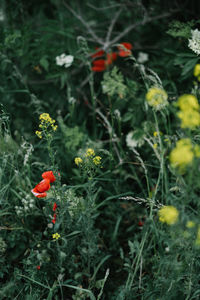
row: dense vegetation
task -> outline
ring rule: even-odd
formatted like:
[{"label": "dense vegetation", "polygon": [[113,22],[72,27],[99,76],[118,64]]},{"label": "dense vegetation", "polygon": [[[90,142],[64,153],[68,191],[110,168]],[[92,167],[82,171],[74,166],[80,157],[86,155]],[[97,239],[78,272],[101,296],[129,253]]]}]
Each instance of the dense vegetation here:
[{"label": "dense vegetation", "polygon": [[200,265],[199,261],[200,241],[200,179],[200,109],[199,98],[200,66],[199,62],[200,48],[200,3],[194,0],[188,1],[131,0],[73,1],[52,0],[46,1],[2,0],[0,8],[0,80],[0,155],[0,299],[51,300],[84,300],[179,299],[200,299]]}]

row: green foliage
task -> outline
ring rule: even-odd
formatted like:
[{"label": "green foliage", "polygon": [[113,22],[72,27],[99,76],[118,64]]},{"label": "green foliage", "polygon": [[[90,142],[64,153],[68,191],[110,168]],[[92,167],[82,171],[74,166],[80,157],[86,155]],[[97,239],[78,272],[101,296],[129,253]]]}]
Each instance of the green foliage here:
[{"label": "green foliage", "polygon": [[127,88],[125,84],[124,83],[124,79],[122,73],[120,72],[119,71],[117,67],[115,67],[109,72],[105,72],[103,76],[103,81],[101,82],[102,86],[102,90],[104,94],[107,94],[112,97],[115,96],[119,96],[117,97],[123,98],[126,96],[126,92]]},{"label": "green foliage", "polygon": [[193,20],[185,23],[186,22],[182,22],[175,20],[174,21],[170,23],[169,28],[170,29],[166,32],[170,35],[175,38],[179,37],[187,39],[191,37],[191,29],[200,22],[198,21]]},{"label": "green foliage", "polygon": [[[78,1],[27,1],[3,0],[0,9],[0,94],[1,100],[0,131],[0,296],[2,300],[20,299],[75,300],[187,299],[199,299],[199,249],[200,245],[199,200],[199,155],[200,140],[199,131],[199,101],[189,97],[186,110],[180,109],[179,96],[186,94],[200,98],[199,74],[195,75],[194,68],[199,61],[198,57],[188,46],[191,30],[198,28],[200,8],[194,1],[165,2],[156,0],[150,1]],[[178,212],[177,220],[173,224],[173,213],[161,217],[158,211],[164,206],[174,206]],[[130,51],[120,51],[120,43],[128,43]],[[160,105],[162,100],[158,92],[167,96],[166,106]],[[183,127],[178,114],[181,110],[187,128]],[[147,102],[146,95],[152,86],[150,96],[153,106]],[[45,175],[48,170],[53,172],[55,180]],[[46,122],[42,122],[40,116],[45,113]],[[141,60],[141,53],[146,54],[146,61]],[[176,164],[185,166],[180,171]],[[174,155],[170,154],[178,148]]]}]

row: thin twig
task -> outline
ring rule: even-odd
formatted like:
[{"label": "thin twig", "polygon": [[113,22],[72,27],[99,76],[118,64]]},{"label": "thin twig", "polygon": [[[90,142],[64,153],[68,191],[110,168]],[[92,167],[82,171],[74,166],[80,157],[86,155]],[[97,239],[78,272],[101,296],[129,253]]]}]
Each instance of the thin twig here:
[{"label": "thin twig", "polygon": [[110,136],[112,133],[112,128],[109,121],[108,120],[101,112],[99,109],[96,109],[96,113],[103,119],[105,124],[107,125],[107,129]]},{"label": "thin twig", "polygon": [[123,7],[121,7],[117,12],[112,20],[108,29],[107,35],[106,38],[106,42],[104,46],[106,49],[106,45],[109,44],[110,38],[115,24],[121,13],[123,9]]},{"label": "thin twig", "polygon": [[137,27],[141,25],[144,25],[150,22],[161,19],[166,18],[170,16],[180,10],[177,10],[179,9],[175,10],[174,10],[168,13],[166,13],[153,17],[149,18],[145,18],[144,20],[137,22],[136,23],[129,26],[121,33],[116,37],[112,40],[111,40],[109,44],[111,45],[116,43],[122,39],[122,37],[123,37],[131,31]]},{"label": "thin twig", "polygon": [[[96,109],[96,113],[102,118],[104,122],[107,126],[107,128],[109,135],[112,135],[112,127],[110,123],[107,118],[103,115],[99,109]],[[123,162],[122,158],[121,158],[117,147],[114,141],[114,139],[111,139],[111,140],[113,144],[113,146],[119,160],[119,165],[123,164]]]},{"label": "thin twig", "polygon": [[81,22],[86,28],[88,32],[93,38],[96,42],[102,45],[104,45],[104,43],[101,38],[99,38],[88,24],[82,17],[82,16],[76,13],[67,3],[63,1],[64,6]]},{"label": "thin twig", "polygon": [[112,8],[120,7],[122,5],[120,4],[114,4],[109,6],[105,6],[101,8],[99,8],[89,3],[86,5],[92,8],[97,11],[106,10]]}]

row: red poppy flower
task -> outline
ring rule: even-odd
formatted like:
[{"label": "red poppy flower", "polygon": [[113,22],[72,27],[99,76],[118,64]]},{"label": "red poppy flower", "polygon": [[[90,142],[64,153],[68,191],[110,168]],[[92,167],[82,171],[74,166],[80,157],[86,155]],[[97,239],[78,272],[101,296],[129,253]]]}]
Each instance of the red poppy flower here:
[{"label": "red poppy flower", "polygon": [[96,72],[101,72],[106,70],[107,66],[113,63],[117,58],[117,53],[108,53],[106,57],[106,59],[99,59],[92,62],[93,66],[92,65],[92,70]]},{"label": "red poppy flower", "polygon": [[41,270],[39,269],[41,268],[39,264],[37,267],[38,270]]},{"label": "red poppy flower", "polygon": [[34,189],[31,190],[31,191],[34,195],[35,196],[39,198],[45,197],[47,196],[46,191],[48,191],[50,188],[50,180],[46,178],[47,179],[43,179],[40,183],[36,185]]},{"label": "red poppy flower", "polygon": [[140,221],[138,223],[139,228],[140,226],[141,228],[144,224],[144,222]]},{"label": "red poppy flower", "polygon": [[47,171],[43,173],[42,176],[43,179],[49,179],[49,180],[52,184],[56,179],[52,171]]},{"label": "red poppy flower", "polygon": [[56,214],[54,214],[53,217],[52,223],[55,224],[56,220]]},{"label": "red poppy flower", "polygon": [[106,64],[104,59],[100,59],[93,61],[92,65],[93,64],[92,70],[97,72],[101,72],[105,70],[106,68]]},{"label": "red poppy flower", "polygon": [[114,62],[117,58],[117,53],[113,52],[114,53],[109,53],[107,54],[106,65],[109,65],[113,63],[113,60]]},{"label": "red poppy flower", "polygon": [[57,204],[55,202],[53,206],[53,211],[56,211],[57,207]]},{"label": "red poppy flower", "polygon": [[31,191],[35,197],[40,198],[46,197],[47,195],[47,193],[46,192],[40,193],[39,194],[35,188],[31,190]]},{"label": "red poppy flower", "polygon": [[99,50],[97,51],[93,54],[90,56],[93,58],[100,57],[104,55],[105,53],[105,51],[100,49],[100,51],[98,47],[97,46],[96,50]]},{"label": "red poppy flower", "polygon": [[118,55],[121,57],[126,57],[131,55],[132,54],[131,49],[132,49],[132,45],[129,43],[124,42],[124,43],[119,44],[123,46],[118,46],[118,51],[119,49]]}]

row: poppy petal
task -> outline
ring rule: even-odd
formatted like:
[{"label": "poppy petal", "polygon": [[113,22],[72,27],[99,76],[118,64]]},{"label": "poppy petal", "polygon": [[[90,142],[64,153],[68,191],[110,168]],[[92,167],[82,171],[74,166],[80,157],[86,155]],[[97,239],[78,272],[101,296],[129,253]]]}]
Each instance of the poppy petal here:
[{"label": "poppy petal", "polygon": [[104,67],[105,65],[105,60],[103,59],[98,59],[100,60],[96,60],[92,62],[93,66],[98,66],[101,67],[99,66]]},{"label": "poppy petal", "polygon": [[43,173],[42,176],[43,179],[49,179],[52,184],[56,179],[52,171],[47,171]]},{"label": "poppy petal", "polygon": [[131,50],[133,48],[131,44],[126,42],[119,44],[123,46],[122,47],[118,46],[119,51],[121,49],[127,48],[125,49]]},{"label": "poppy petal", "polygon": [[34,189],[36,188],[32,189],[31,191],[35,197],[40,198],[46,197],[47,195],[47,193],[46,192],[40,193],[36,190]]},{"label": "poppy petal", "polygon": [[118,47],[119,53],[117,54],[121,57],[126,57],[131,55],[132,54],[131,49],[133,48],[131,44],[129,43],[123,42],[125,43],[121,43]]},{"label": "poppy petal", "polygon": [[129,50],[126,51],[122,50],[120,51],[119,51],[118,55],[121,57],[127,57],[131,55],[133,53]]},{"label": "poppy petal", "polygon": [[113,52],[114,53],[108,53],[107,56],[106,64],[108,65],[113,64],[111,63],[117,59],[117,53]]},{"label": "poppy petal", "polygon": [[47,191],[50,189],[50,180],[46,178],[47,179],[43,179],[40,183],[35,186],[35,190],[40,193]]},{"label": "poppy petal", "polygon": [[57,207],[57,204],[55,202],[53,206],[53,211],[56,211]]},{"label": "poppy petal", "polygon": [[[105,53],[105,51],[100,49],[100,50],[95,52],[95,53],[90,56],[93,58],[100,57],[104,55]],[[97,51],[99,48],[96,48]]]},{"label": "poppy petal", "polygon": [[106,67],[103,67],[95,66],[91,68],[93,70],[91,71],[97,72],[101,72],[106,70]]}]

